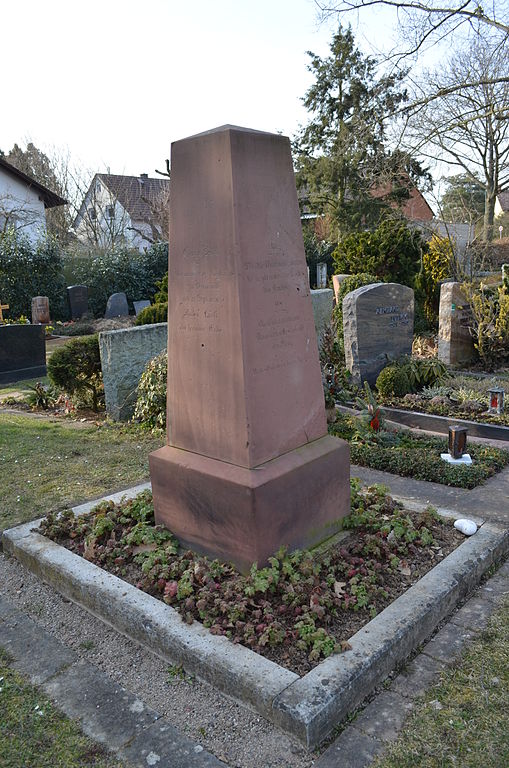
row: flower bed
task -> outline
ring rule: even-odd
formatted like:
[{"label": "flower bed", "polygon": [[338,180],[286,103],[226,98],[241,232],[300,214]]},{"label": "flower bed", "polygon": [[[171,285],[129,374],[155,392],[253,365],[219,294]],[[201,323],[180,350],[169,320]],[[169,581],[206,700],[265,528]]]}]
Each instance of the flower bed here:
[{"label": "flower bed", "polygon": [[473,465],[451,465],[443,461],[439,455],[448,451],[447,440],[442,438],[419,435],[401,430],[368,430],[357,417],[339,414],[336,422],[329,427],[330,433],[346,440],[350,443],[351,463],[407,477],[470,489],[477,486],[509,464],[509,452],[495,448],[470,442],[467,449],[473,460]]},{"label": "flower bed", "polygon": [[354,481],[352,489],[352,514],[345,522],[345,535],[328,546],[314,551],[278,552],[263,569],[253,566],[248,576],[241,575],[230,565],[179,550],[178,543],[168,530],[155,526],[151,496],[147,492],[120,504],[105,501],[88,514],[75,518],[71,511],[49,515],[41,526],[41,533],[94,563],[176,608],[186,622],[201,621],[213,634],[224,635],[300,674],[305,673],[323,657],[349,649],[347,639],[453,550],[462,538],[451,525],[440,518],[430,509],[421,514],[407,512],[391,498],[383,487],[372,487],[362,494]]},{"label": "flower bed", "polygon": [[478,378],[459,374],[450,376],[435,386],[425,387],[419,392],[405,395],[401,397],[393,397],[379,398],[382,405],[429,414],[504,426],[509,426],[509,413],[496,414],[488,412],[489,398],[489,388],[505,388],[509,393],[509,379],[489,377]]}]

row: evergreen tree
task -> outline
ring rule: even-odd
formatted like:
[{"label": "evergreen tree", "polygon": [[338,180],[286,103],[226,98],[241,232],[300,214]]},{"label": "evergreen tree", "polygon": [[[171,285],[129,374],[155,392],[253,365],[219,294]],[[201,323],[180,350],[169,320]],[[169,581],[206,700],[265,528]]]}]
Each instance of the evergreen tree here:
[{"label": "evergreen tree", "polygon": [[406,92],[400,88],[405,72],[377,77],[377,61],[372,57],[366,56],[356,47],[351,29],[340,26],[330,45],[331,55],[323,59],[310,52],[311,63],[308,67],[315,79],[302,101],[310,113],[310,120],[296,139],[298,185],[305,191],[313,212],[328,216],[331,222],[332,234],[336,237],[377,220],[380,210],[387,202],[381,197],[373,197],[370,190],[383,179],[388,167],[385,162],[388,156],[385,148],[387,121],[406,97]]}]

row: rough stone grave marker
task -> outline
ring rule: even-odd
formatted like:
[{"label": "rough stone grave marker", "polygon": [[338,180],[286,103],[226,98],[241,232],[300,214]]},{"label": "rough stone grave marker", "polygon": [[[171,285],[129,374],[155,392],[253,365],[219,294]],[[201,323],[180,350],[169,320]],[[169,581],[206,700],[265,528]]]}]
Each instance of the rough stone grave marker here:
[{"label": "rough stone grave marker", "polygon": [[32,297],[31,305],[32,317],[32,324],[50,324],[49,300],[48,297],[42,296]]},{"label": "rough stone grave marker", "polygon": [[168,444],[149,456],[156,521],[166,525],[186,546],[233,562],[246,571],[255,560],[260,565],[283,544],[292,548],[310,545],[334,533],[349,510],[349,452],[347,443],[327,435],[324,399],[289,141],[287,137],[227,126],[173,143],[170,227],[168,378]]},{"label": "rough stone grave marker", "polygon": [[125,292],[118,292],[111,295],[108,299],[104,317],[108,319],[112,318],[128,316],[129,314],[127,299]]},{"label": "rough stone grave marker", "polygon": [[84,285],[72,285],[67,288],[67,293],[71,320],[79,319],[88,313],[88,287]]},{"label": "rough stone grave marker", "polygon": [[438,352],[438,358],[447,365],[454,365],[472,360],[475,354],[473,340],[469,328],[472,318],[471,308],[462,292],[460,282],[450,282],[442,284],[440,292],[439,317]]},{"label": "rough stone grave marker", "polygon": [[332,280],[334,293],[334,297],[337,304],[339,292],[342,282],[347,278],[351,276],[350,274],[337,274],[332,276]]},{"label": "rough stone grave marker", "polygon": [[137,301],[133,301],[133,304],[136,316],[145,308],[150,306],[150,301],[148,300],[141,300]]},{"label": "rough stone grave marker", "polygon": [[411,353],[413,336],[414,314],[414,293],[411,288],[395,283],[377,283],[361,287],[346,295],[343,301],[343,315],[345,358],[347,367],[351,372],[354,383],[360,384],[366,381],[371,385],[375,384],[379,372],[392,361]]}]

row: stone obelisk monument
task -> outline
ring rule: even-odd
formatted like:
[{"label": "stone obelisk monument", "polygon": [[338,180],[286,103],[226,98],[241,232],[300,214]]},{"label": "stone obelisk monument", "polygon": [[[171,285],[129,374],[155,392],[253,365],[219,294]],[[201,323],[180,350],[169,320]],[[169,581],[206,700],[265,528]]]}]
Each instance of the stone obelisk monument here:
[{"label": "stone obelisk monument", "polygon": [[347,443],[327,435],[320,367],[289,141],[286,137],[226,125],[172,144],[170,222],[168,358],[168,444],[149,456],[157,523],[165,524],[185,545],[210,555],[232,561],[245,571],[256,560],[260,565],[283,544],[293,548],[314,544],[335,532],[349,508],[349,451]]}]

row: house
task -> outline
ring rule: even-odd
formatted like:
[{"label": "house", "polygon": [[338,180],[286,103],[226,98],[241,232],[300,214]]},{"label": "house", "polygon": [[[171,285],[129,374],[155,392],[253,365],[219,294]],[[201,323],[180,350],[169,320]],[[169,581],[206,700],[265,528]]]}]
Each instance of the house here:
[{"label": "house", "polygon": [[78,239],[84,243],[106,248],[111,248],[120,245],[136,248],[142,251],[156,241],[167,239],[168,206],[170,181],[166,178],[149,178],[147,174],[132,176],[109,174],[95,174],[74,221],[73,229]]},{"label": "house", "polygon": [[509,217],[509,190],[503,192],[499,192],[497,196],[495,201],[494,216],[495,221],[499,220],[503,217],[505,218]]},{"label": "house", "polygon": [[41,237],[46,233],[46,209],[66,204],[67,201],[8,162],[0,155],[0,232],[12,227],[26,235],[33,244]]}]

